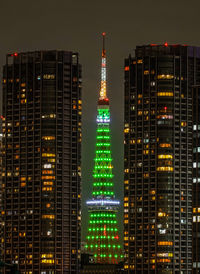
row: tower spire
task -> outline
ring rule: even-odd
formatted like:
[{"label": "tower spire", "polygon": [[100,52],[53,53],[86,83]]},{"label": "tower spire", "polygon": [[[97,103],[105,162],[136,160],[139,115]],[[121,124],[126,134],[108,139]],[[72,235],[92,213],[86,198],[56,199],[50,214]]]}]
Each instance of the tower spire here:
[{"label": "tower spire", "polygon": [[106,102],[108,105],[108,101],[106,87],[106,58],[105,41],[105,37],[106,33],[104,31],[102,34],[103,41],[102,54],[101,71],[101,87],[100,91],[99,102],[101,102],[101,105],[104,101],[104,105]]},{"label": "tower spire", "polygon": [[104,32],[102,33],[103,41],[102,53],[102,57],[106,58],[105,44],[105,37],[106,33]]}]

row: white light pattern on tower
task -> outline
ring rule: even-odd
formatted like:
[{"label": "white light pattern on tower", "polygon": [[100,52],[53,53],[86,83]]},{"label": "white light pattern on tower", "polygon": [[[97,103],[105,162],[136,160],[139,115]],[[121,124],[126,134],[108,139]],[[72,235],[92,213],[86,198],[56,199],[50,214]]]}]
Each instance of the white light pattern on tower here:
[{"label": "white light pattern on tower", "polygon": [[103,44],[102,55],[101,72],[101,81],[100,98],[98,99],[103,100],[107,98],[106,89],[106,52],[104,47],[105,45],[105,33],[102,34],[103,38]]}]

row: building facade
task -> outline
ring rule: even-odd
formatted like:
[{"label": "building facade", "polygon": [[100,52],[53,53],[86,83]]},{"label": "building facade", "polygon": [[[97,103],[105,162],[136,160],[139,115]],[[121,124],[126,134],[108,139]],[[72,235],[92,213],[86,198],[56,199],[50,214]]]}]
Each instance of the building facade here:
[{"label": "building facade", "polygon": [[[2,211],[2,136],[1,119],[0,122],[0,211]],[[4,237],[3,236],[4,224],[3,226],[2,216],[0,219],[0,238]],[[3,244],[1,240],[0,247],[0,260],[2,260],[3,246]]]},{"label": "building facade", "polygon": [[3,205],[2,216],[5,226],[3,239],[4,245],[4,251],[3,258],[5,262],[17,264],[21,273],[40,273],[44,274],[63,273],[78,273],[79,269],[80,243],[80,216],[81,134],[81,68],[78,58],[78,54],[65,51],[35,51],[37,52],[17,53],[7,55],[6,63],[3,69],[3,158],[2,166],[3,185]]},{"label": "building facade", "polygon": [[194,86],[193,89],[193,248],[192,252],[193,258],[193,273],[198,274],[196,273],[200,273],[200,185],[199,187],[200,179],[200,159],[199,155],[200,151],[200,86]]},{"label": "building facade", "polygon": [[192,273],[192,200],[193,144],[192,86],[200,84],[200,48],[178,45],[170,45],[166,43],[162,45],[136,46],[135,57],[129,56],[125,61],[125,96],[124,161],[125,176],[124,181],[124,227],[125,269],[130,273]]}]

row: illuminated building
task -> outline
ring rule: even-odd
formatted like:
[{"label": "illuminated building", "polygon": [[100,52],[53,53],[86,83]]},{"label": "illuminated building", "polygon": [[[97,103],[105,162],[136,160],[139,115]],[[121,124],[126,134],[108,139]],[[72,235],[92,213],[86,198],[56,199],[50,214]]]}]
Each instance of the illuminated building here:
[{"label": "illuminated building", "polygon": [[4,256],[3,260],[7,263],[14,263],[19,265],[20,273],[40,273],[44,274],[71,273],[78,273],[79,269],[80,245],[80,181],[81,171],[80,167],[81,151],[81,69],[78,59],[78,54],[65,51],[37,51],[33,52],[9,54],[3,70],[3,181],[3,204],[2,217],[5,223],[4,238]]},{"label": "illuminated building", "polygon": [[200,48],[177,45],[170,45],[166,44],[160,45],[136,46],[135,57],[129,56],[125,61],[125,98],[124,157],[124,241],[125,255],[125,269],[130,273],[192,273],[192,174],[193,162],[192,158],[193,140],[192,129],[193,125],[192,110],[192,86],[200,83]]},{"label": "illuminated building", "polygon": [[193,273],[200,273],[200,155],[199,157],[200,149],[200,85],[196,86],[193,87],[193,247],[192,251],[193,259]]},{"label": "illuminated building", "polygon": [[[2,132],[1,134],[2,130],[2,123],[0,118],[0,211],[2,211]],[[3,233],[4,227],[1,216],[0,218],[0,239],[4,238],[3,237]],[[3,244],[1,240],[0,247],[0,260],[2,260]]]},{"label": "illuminated building", "polygon": [[113,183],[111,147],[110,120],[109,100],[106,91],[106,54],[104,45],[105,33],[103,33],[103,45],[101,71],[101,85],[100,94],[98,102],[97,126],[96,147],[96,152],[95,163],[93,173],[93,186],[92,199],[87,201],[89,212],[89,223],[87,241],[87,252],[93,254],[95,263],[106,264],[116,264],[122,259],[121,246],[119,242],[118,229],[116,217],[117,211],[118,211],[119,201],[115,200],[115,197],[113,189]]}]

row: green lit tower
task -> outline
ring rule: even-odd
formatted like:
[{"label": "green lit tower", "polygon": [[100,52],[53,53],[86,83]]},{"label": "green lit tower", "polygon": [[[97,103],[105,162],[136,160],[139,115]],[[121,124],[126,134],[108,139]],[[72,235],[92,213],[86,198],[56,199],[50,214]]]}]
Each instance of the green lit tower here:
[{"label": "green lit tower", "polygon": [[110,122],[110,117],[109,100],[106,93],[106,63],[105,40],[105,33],[103,33],[103,48],[102,53],[101,76],[101,85],[100,94],[98,102],[96,148],[96,152],[95,163],[93,173],[93,186],[92,199],[87,201],[89,213],[89,223],[87,241],[86,247],[89,253],[93,253],[95,263],[110,264],[117,264],[122,258],[121,247],[119,240],[117,221],[116,216],[118,209],[119,201],[115,200],[115,197],[113,189],[113,182],[111,149]]}]

